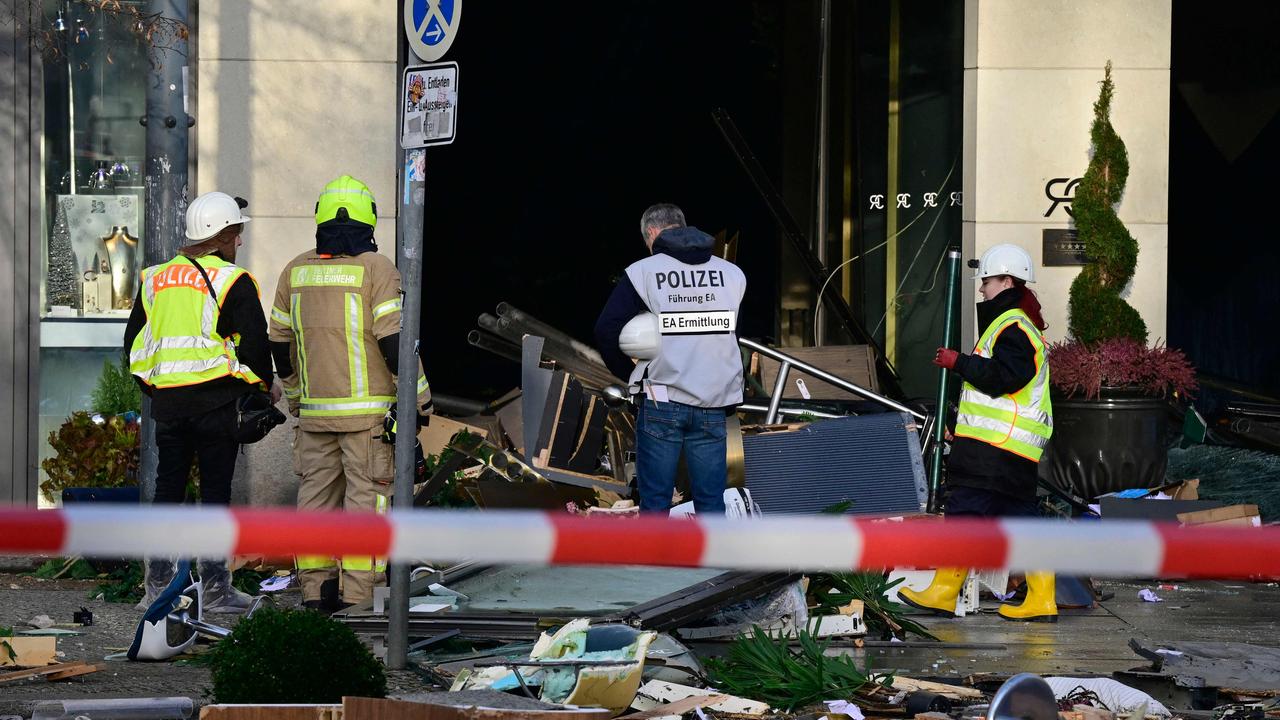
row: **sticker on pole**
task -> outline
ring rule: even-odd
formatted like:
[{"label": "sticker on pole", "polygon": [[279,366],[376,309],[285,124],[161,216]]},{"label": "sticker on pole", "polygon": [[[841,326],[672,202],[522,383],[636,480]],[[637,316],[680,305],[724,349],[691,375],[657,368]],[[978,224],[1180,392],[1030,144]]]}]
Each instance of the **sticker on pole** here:
[{"label": "sticker on pole", "polygon": [[402,125],[400,145],[404,149],[450,144],[455,139],[458,95],[458,64],[453,62],[406,67],[402,81]]},{"label": "sticker on pole", "polygon": [[403,20],[405,33],[410,47],[416,56],[426,62],[433,62],[441,59],[448,50],[457,34],[460,21],[462,0],[403,0]]}]

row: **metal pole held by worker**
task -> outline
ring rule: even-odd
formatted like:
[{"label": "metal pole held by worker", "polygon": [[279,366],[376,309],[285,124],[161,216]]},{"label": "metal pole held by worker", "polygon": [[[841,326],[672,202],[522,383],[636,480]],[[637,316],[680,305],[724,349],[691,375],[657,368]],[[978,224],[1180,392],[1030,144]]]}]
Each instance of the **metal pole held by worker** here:
[{"label": "metal pole held by worker", "polygon": [[[939,494],[947,416],[949,371],[945,368],[939,368],[939,385],[933,430],[933,440],[929,481],[928,512],[936,512],[940,509]],[[944,331],[942,341],[942,347],[951,348],[955,321],[956,304],[955,299],[961,263],[961,251],[955,247],[947,250],[947,285],[944,316]]]}]

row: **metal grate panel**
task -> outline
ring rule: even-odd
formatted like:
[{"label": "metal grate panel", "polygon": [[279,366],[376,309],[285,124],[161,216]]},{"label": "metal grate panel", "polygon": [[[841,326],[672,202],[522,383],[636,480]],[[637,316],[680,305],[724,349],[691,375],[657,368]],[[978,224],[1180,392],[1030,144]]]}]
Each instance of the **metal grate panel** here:
[{"label": "metal grate panel", "polygon": [[901,413],[885,413],[820,420],[794,432],[768,433],[743,437],[746,486],[765,514],[815,514],[847,499],[854,503],[847,514],[913,513],[921,511],[927,498],[927,483],[918,436],[908,415]]}]

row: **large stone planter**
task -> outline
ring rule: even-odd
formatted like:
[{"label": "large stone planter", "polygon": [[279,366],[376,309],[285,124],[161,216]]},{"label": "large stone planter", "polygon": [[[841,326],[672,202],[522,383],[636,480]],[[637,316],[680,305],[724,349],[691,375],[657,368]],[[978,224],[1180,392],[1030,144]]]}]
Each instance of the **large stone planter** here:
[{"label": "large stone planter", "polygon": [[1168,457],[1168,400],[1143,395],[1135,390],[1103,387],[1100,397],[1092,400],[1069,399],[1055,393],[1053,397],[1054,430],[1039,469],[1040,475],[1058,487],[1087,499],[1128,488],[1152,488],[1164,483]]}]

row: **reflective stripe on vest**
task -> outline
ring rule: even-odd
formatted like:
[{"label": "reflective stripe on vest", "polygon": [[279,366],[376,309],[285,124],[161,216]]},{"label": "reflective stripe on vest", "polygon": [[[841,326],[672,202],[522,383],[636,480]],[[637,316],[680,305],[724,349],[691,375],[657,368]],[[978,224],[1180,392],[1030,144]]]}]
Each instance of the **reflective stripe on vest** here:
[{"label": "reflective stripe on vest", "polygon": [[[221,306],[234,282],[247,273],[244,269],[214,257],[203,258],[209,283],[185,256],[179,256],[166,263],[145,269],[142,278],[142,302],[147,322],[130,347],[130,372],[154,387],[167,388],[193,385],[228,376],[237,377],[249,383],[260,383],[261,379],[246,365],[239,362],[236,352],[235,338],[222,338],[216,329]],[[216,303],[209,293],[210,288],[217,299]]]},{"label": "reflective stripe on vest", "polygon": [[[308,370],[308,347],[302,313],[303,293],[293,292],[290,296],[290,314],[287,322],[295,334],[295,345],[298,356],[298,387],[295,395],[299,400],[299,416],[303,418],[372,416],[381,417],[397,402],[393,395],[370,395],[369,359],[365,341],[366,331],[364,297],[358,292],[347,292],[342,295],[342,324],[350,395],[343,397],[312,397],[312,383]],[[365,268],[354,265],[317,265],[295,267],[291,272],[291,280],[294,284],[341,286],[349,285],[356,280],[363,282]]]},{"label": "reflective stripe on vest", "polygon": [[993,321],[975,347],[974,355],[990,359],[997,339],[1002,332],[1015,327],[1026,334],[1034,349],[1035,375],[1029,383],[1014,393],[998,397],[987,396],[968,382],[963,382],[955,435],[978,440],[1038,463],[1052,433],[1052,406],[1049,394],[1049,371],[1043,339],[1023,310],[1015,309],[1002,314]]}]

